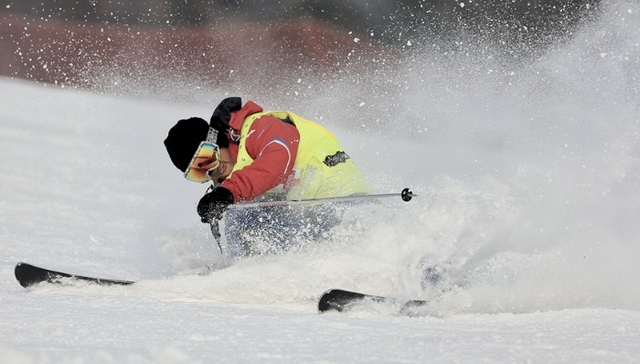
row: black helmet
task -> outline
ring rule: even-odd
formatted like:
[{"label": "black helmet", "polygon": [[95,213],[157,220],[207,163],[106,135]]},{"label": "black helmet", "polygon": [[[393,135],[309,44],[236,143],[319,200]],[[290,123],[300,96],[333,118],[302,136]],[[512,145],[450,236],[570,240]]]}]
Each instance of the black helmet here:
[{"label": "black helmet", "polygon": [[209,125],[203,118],[194,117],[187,119],[179,120],[175,126],[171,128],[166,139],[163,141],[172,162],[179,169],[184,172],[187,168],[201,142],[206,140],[209,127]]}]

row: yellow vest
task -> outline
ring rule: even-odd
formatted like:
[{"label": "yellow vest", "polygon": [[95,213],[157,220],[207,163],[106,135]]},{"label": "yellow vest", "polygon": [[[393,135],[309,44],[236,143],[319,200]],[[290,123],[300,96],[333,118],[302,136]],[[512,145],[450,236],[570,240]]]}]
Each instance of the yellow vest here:
[{"label": "yellow vest", "polygon": [[296,127],[300,134],[300,140],[298,150],[293,169],[294,171],[293,180],[287,181],[285,188],[286,199],[292,200],[347,196],[355,194],[368,194],[372,192],[362,174],[355,164],[343,151],[334,135],[329,131],[318,124],[287,111],[268,111],[252,114],[244,119],[240,132],[239,148],[237,160],[231,174],[236,171],[241,169],[253,162],[246,149],[245,142],[251,126],[255,120],[264,115],[270,115],[282,120],[290,120]]}]

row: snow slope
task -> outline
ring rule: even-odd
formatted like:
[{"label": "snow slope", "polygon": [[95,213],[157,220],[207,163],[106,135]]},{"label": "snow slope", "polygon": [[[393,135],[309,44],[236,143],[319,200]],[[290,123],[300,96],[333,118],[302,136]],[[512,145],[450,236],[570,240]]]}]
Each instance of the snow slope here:
[{"label": "snow slope", "polygon": [[[366,73],[346,70],[333,80],[302,80],[283,91],[270,88],[210,90],[158,84],[160,95],[136,91],[136,85],[111,85],[104,94],[13,80],[0,80],[0,243],[3,253],[0,265],[0,361],[4,363],[73,363],[316,362],[588,362],[633,363],[640,357],[639,235],[640,197],[639,129],[640,7],[636,2],[608,2],[599,18],[568,40],[533,60],[497,59],[475,44],[446,55],[431,47],[417,48],[400,61]],[[289,108],[329,125],[380,192],[395,192],[410,186],[420,196],[409,203],[391,200],[353,210],[333,239],[286,255],[246,259],[230,266],[219,256],[207,228],[198,222],[194,206],[206,187],[187,182],[170,163],[161,144],[168,130],[180,117],[207,116],[225,94],[239,94],[273,108]],[[433,301],[418,317],[398,316],[385,307],[368,307],[345,314],[317,314],[316,297],[331,286]],[[40,287],[26,291],[13,279],[13,267],[19,260],[74,273],[141,281],[132,287]],[[443,279],[436,285],[423,284],[422,270],[434,266],[441,270]]]}]

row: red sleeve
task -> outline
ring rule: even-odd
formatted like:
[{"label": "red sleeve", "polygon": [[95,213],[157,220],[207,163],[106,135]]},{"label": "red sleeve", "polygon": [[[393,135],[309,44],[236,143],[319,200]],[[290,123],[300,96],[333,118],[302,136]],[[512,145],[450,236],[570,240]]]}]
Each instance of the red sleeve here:
[{"label": "red sleeve", "polygon": [[235,171],[231,176],[223,181],[221,185],[231,191],[236,202],[251,200],[284,182],[292,171],[298,149],[300,134],[294,126],[269,115],[265,115],[254,121],[246,138],[245,145],[248,153],[254,161],[249,165],[240,170]]}]

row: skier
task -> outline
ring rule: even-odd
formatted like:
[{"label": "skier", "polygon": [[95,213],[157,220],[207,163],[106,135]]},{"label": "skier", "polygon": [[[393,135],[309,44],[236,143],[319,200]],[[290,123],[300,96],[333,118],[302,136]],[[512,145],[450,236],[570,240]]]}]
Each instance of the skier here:
[{"label": "skier", "polygon": [[164,143],[173,164],[182,171],[188,180],[201,183],[213,182],[198,204],[197,211],[203,223],[212,223],[225,217],[223,226],[230,252],[234,256],[243,256],[287,250],[291,248],[293,240],[314,240],[323,236],[340,221],[340,210],[326,204],[297,208],[279,207],[236,209],[228,209],[228,205],[251,201],[280,199],[295,200],[367,194],[371,191],[359,169],[341,147],[333,134],[326,129],[289,111],[267,111],[251,100],[243,105],[240,97],[231,97],[223,100],[215,109],[209,123],[198,117],[180,120],[170,131]]}]

